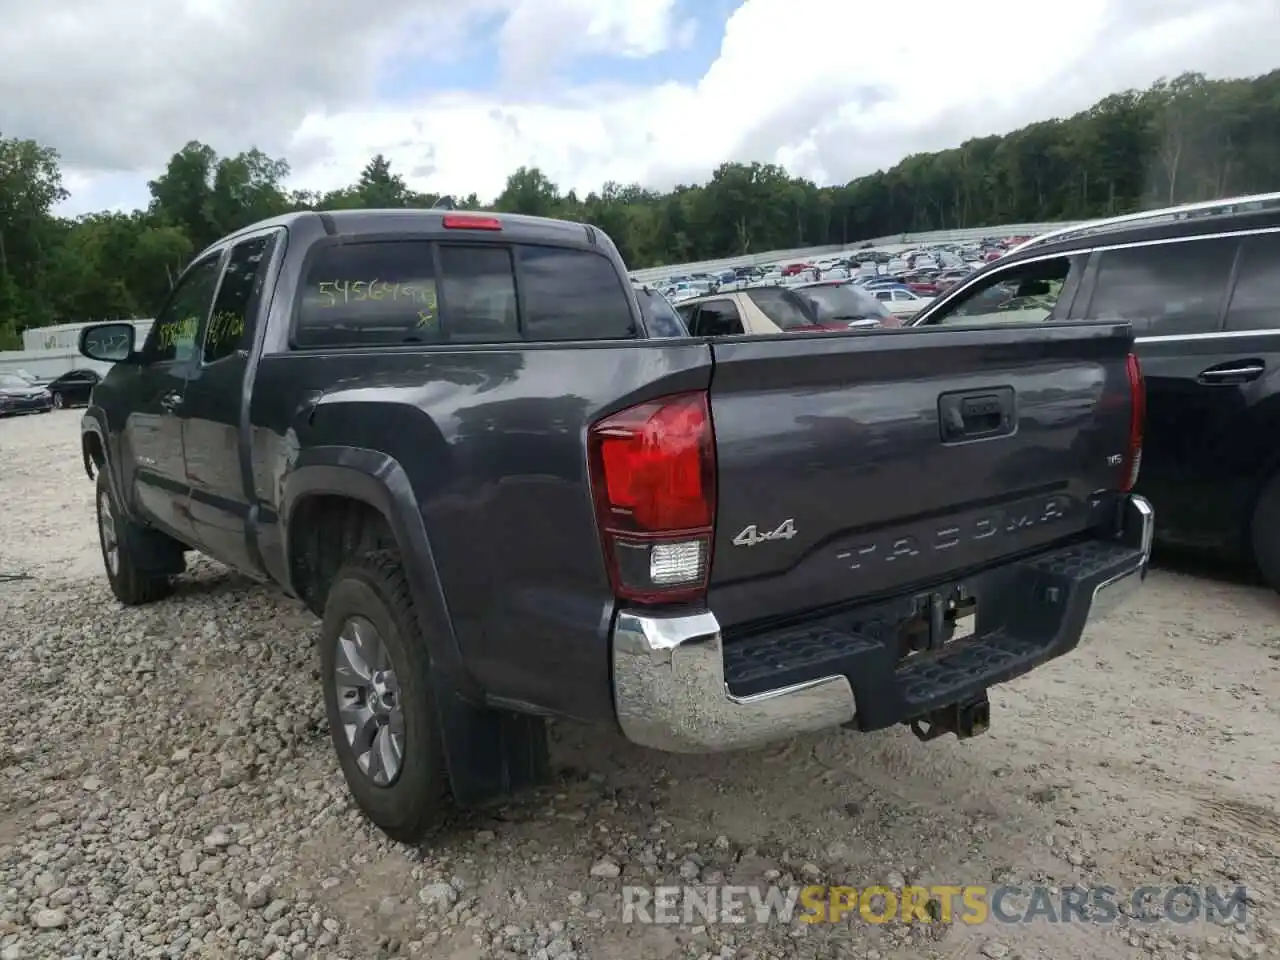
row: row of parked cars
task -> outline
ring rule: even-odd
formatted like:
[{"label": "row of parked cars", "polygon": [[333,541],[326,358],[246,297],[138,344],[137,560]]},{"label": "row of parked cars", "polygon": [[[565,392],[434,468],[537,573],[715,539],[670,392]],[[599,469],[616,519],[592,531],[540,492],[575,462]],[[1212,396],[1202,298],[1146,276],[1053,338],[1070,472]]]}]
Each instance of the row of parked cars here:
[{"label": "row of parked cars", "polygon": [[24,370],[18,370],[10,372],[0,371],[0,416],[44,412],[74,405],[87,404],[94,386],[101,380],[96,371],[86,368],[73,370],[54,378],[40,378]]},{"label": "row of parked cars", "polygon": [[[718,272],[675,273],[651,285],[675,305],[712,304],[711,308],[727,312],[731,303],[740,316],[765,298],[774,303],[794,303],[794,298],[767,298],[758,292],[760,288],[813,289],[817,283],[853,285],[883,305],[883,309],[867,315],[906,320],[921,312],[934,298],[1028,237],[1015,237],[1004,239],[990,238],[973,244],[941,244],[930,247],[892,251],[868,247],[848,255],[829,256],[802,261],[783,261],[726,268]],[[781,329],[804,329],[812,325],[770,318],[770,322]],[[744,330],[752,329],[744,317]]]}]

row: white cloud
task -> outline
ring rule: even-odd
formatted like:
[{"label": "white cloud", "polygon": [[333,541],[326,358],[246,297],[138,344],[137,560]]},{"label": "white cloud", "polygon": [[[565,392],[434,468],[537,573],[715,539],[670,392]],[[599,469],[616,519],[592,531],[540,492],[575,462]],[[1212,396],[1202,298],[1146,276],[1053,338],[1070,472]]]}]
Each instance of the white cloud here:
[{"label": "white cloud", "polygon": [[[1273,69],[1280,31],[1274,0],[1118,0],[850,3],[846,0],[745,0],[728,20],[716,61],[696,83],[566,89],[556,82],[563,68],[581,57],[641,58],[691,41],[690,27],[667,0],[380,0],[375,17],[357,0],[200,1],[174,11],[171,0],[63,0],[42,6],[1,0],[0,132],[36,138],[59,148],[74,169],[72,211],[129,201],[122,178],[134,177],[133,202],[145,198],[145,181],[187,139],[202,139],[224,153],[254,145],[292,160],[297,185],[327,189],[350,182],[373,153],[384,152],[417,189],[494,196],[515,166],[536,164],[564,188],[594,189],[607,179],[661,186],[705,177],[724,159],[774,161],[821,182],[839,182],[893,163],[908,153],[952,146],[966,137],[1006,131],[1033,120],[1073,112],[1112,92],[1192,69],[1223,77]],[[373,85],[387,53],[438,58],[447,77],[449,51],[496,24],[503,81],[495,91],[443,94],[393,106],[376,104]]]},{"label": "white cloud", "polygon": [[623,58],[643,58],[661,52],[674,44],[676,26],[671,19],[676,0],[640,0],[627,3],[601,2],[597,0],[514,0],[498,37],[504,77],[516,87],[544,81],[551,72],[557,60],[576,56],[605,54]]}]

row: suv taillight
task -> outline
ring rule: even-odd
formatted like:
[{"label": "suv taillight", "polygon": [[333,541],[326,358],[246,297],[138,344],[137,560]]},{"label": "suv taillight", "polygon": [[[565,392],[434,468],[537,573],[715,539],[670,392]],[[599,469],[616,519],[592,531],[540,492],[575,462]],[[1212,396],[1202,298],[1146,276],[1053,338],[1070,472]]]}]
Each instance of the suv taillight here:
[{"label": "suv taillight", "polygon": [[1127,358],[1127,370],[1131,399],[1131,414],[1127,450],[1121,467],[1120,488],[1123,492],[1130,492],[1134,487],[1139,477],[1142,455],[1143,435],[1146,413],[1146,398],[1145,383],[1138,357],[1131,352]]},{"label": "suv taillight", "polygon": [[715,514],[716,469],[713,427],[706,393],[700,392],[669,396],[628,408],[593,424],[588,433],[588,456],[594,498],[607,567],[616,597],[638,603],[666,603],[702,597],[707,589]]}]

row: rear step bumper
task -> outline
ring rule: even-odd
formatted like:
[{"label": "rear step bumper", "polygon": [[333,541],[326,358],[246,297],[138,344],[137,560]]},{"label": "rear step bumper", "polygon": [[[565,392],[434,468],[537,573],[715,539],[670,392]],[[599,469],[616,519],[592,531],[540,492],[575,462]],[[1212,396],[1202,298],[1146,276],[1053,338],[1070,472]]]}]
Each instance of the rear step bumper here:
[{"label": "rear step bumper", "polygon": [[672,616],[623,611],[616,617],[612,639],[615,708],[622,733],[637,744],[671,752],[706,753],[744,748],[846,723],[870,731],[921,717],[936,709],[971,698],[1077,647],[1086,625],[1123,606],[1146,578],[1152,543],[1154,510],[1144,498],[1134,495],[1124,500],[1119,531],[1114,540],[1094,540],[1048,551],[932,591],[938,594],[958,587],[978,600],[979,621],[976,635],[930,654],[900,660],[896,641],[897,626],[919,600],[917,596],[726,644],[715,616],[709,612]]}]

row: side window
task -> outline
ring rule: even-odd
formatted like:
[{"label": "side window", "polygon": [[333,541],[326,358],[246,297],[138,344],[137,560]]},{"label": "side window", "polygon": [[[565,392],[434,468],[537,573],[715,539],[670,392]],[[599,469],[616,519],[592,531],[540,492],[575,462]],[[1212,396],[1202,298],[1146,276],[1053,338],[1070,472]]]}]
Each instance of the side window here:
[{"label": "side window", "polygon": [[876,290],[875,295],[876,299],[882,302],[890,302],[893,298],[893,291],[889,290]]},{"label": "side window", "polygon": [[697,337],[720,337],[744,334],[745,330],[736,305],[731,300],[714,300],[700,304],[690,335]]},{"label": "side window", "polygon": [[537,341],[632,339],[636,334],[628,294],[612,262],[602,255],[583,250],[530,245],[518,247],[520,284],[525,313],[523,319],[526,339]]},{"label": "side window", "polygon": [[798,297],[788,291],[776,289],[754,289],[747,291],[747,295],[761,311],[777,326],[783,330],[809,326],[814,323],[814,319],[805,313]]},{"label": "side window", "polygon": [[146,363],[185,362],[196,354],[196,340],[199,329],[210,309],[217,284],[221,254],[213,254],[187,271],[154,321],[142,352]]},{"label": "side window", "polygon": [[1236,250],[1236,241],[1230,238],[1160,244],[1101,252],[1097,280],[1088,310],[1090,319],[1117,319],[1131,321],[1138,336],[1191,334],[1216,330]]},{"label": "side window", "polygon": [[345,243],[327,243],[311,253],[301,288],[294,337],[298,347],[355,347],[440,341],[442,335],[431,242],[415,240],[398,240]]},{"label": "side window", "polygon": [[213,363],[247,347],[252,340],[253,325],[261,298],[263,280],[271,251],[274,247],[277,235],[272,234],[240,242],[232,249],[216,298],[212,315],[207,325],[202,350],[202,362]]},{"label": "side window", "polygon": [[1064,319],[1057,306],[1065,291],[1076,285],[1068,282],[1077,278],[1083,258],[1073,258],[1064,256],[1020,264],[993,272],[970,286],[930,319],[929,323],[973,325],[1020,322],[1038,323]]},{"label": "side window", "polygon": [[450,340],[465,342],[512,342],[520,339],[514,274],[510,250],[504,246],[440,246],[441,291],[443,302],[444,324]]},{"label": "side window", "polygon": [[651,291],[643,290],[636,293],[650,336],[656,338],[678,338],[688,336],[686,325],[667,300],[661,294]]},{"label": "side window", "polygon": [[1280,234],[1264,234],[1245,239],[1237,280],[1226,318],[1225,330],[1280,330]]}]

